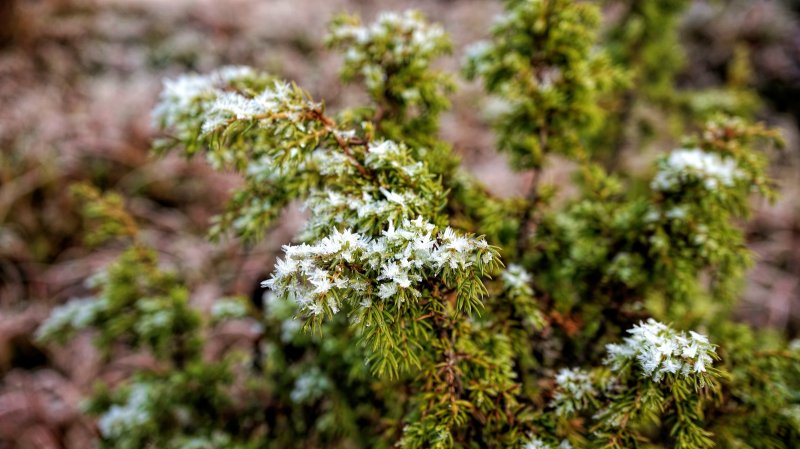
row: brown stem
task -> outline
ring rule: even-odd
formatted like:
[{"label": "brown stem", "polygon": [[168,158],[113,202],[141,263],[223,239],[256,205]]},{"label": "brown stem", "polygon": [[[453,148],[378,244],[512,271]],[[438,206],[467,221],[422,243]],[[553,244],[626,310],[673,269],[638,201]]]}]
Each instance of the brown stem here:
[{"label": "brown stem", "polygon": [[533,175],[531,187],[526,197],[526,206],[523,212],[518,230],[516,250],[518,258],[523,256],[528,246],[528,242],[529,234],[528,229],[531,223],[533,215],[533,210],[538,199],[538,180],[540,171],[537,169],[533,171]]},{"label": "brown stem", "polygon": [[327,116],[319,109],[315,109],[311,111],[312,118],[314,118],[324,125],[326,131],[333,135],[338,145],[342,151],[353,163],[359,172],[366,178],[373,178],[372,174],[368,172],[366,168],[353,156],[349,146],[351,142],[355,144],[367,144],[360,139],[351,141],[346,140],[336,132],[337,124],[333,119]]},{"label": "brown stem", "polygon": [[[526,206],[520,221],[520,225],[518,229],[516,250],[518,259],[522,257],[528,248],[528,242],[530,233],[528,229],[533,218],[533,209],[535,208],[539,198],[539,180],[541,167],[533,168],[533,175],[530,189],[526,197]],[[540,154],[546,155],[548,147],[548,126],[549,118],[545,117],[544,122],[539,129],[539,146]],[[545,6],[545,29],[540,41],[544,42],[547,40],[551,27],[551,21],[553,13],[553,1],[548,1]],[[531,58],[531,64],[536,71],[544,61],[537,61],[538,57],[534,54]]]},{"label": "brown stem", "polygon": [[[633,117],[633,109],[639,96],[639,91],[633,86],[638,86],[640,74],[633,71],[634,76],[632,80],[631,87],[627,88],[622,94],[622,101],[617,114],[617,119],[618,127],[614,132],[609,148],[611,148],[611,153],[607,158],[605,165],[606,169],[610,172],[616,171],[619,167],[621,153],[631,144],[628,133]],[[641,37],[633,42],[630,52],[630,58],[627,62],[627,67],[638,67],[641,62],[642,54],[644,43],[644,37]],[[630,5],[625,15],[618,26],[625,27],[627,23],[635,20],[636,15],[641,15],[637,2],[633,1]]]},{"label": "brown stem", "polygon": [[[517,249],[517,257],[521,258],[527,250],[530,233],[528,229],[533,221],[534,209],[537,205],[539,198],[539,185],[541,168],[536,168],[532,170],[533,175],[530,189],[526,197],[526,206],[523,212],[518,229],[516,251]],[[541,154],[546,154],[548,145],[548,133],[546,124],[539,129],[539,143]]]},{"label": "brown stem", "polygon": [[0,47],[4,46],[13,42],[19,30],[19,19],[17,11],[17,0],[6,0],[0,3]]}]

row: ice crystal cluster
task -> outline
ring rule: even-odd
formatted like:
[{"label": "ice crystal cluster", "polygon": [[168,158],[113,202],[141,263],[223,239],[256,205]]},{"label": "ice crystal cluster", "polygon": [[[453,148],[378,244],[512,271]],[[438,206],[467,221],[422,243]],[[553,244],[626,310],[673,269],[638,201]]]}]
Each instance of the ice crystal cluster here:
[{"label": "ice crystal cluster", "polygon": [[[345,226],[357,230],[363,228],[364,223],[373,223],[378,220],[403,221],[427,210],[432,198],[420,195],[418,189],[411,185],[397,184],[392,190],[381,186],[365,186],[357,190],[350,190],[333,186],[311,191],[305,203],[306,208],[311,212],[311,220],[307,223],[306,228],[312,230],[328,227],[332,224]],[[383,140],[369,144],[364,164],[367,169],[386,173],[390,172],[409,179],[428,180],[435,183],[427,169],[422,163],[413,161],[406,147],[389,140]],[[313,154],[321,175],[357,176],[357,169],[350,160],[327,153]]]},{"label": "ice crystal cluster", "polygon": [[659,164],[659,169],[651,185],[654,190],[665,191],[672,191],[685,183],[693,181],[700,182],[703,187],[712,191],[720,187],[732,187],[742,175],[735,160],[696,148],[690,149],[679,149],[674,151]]},{"label": "ice crystal cluster", "polygon": [[204,134],[210,133],[233,120],[249,120],[260,116],[266,118],[271,115],[284,114],[291,118],[296,118],[301,113],[306,110],[308,105],[292,97],[293,90],[286,82],[277,81],[270,87],[265,89],[254,97],[250,98],[236,92],[217,92],[214,100],[206,111],[207,117],[201,128]]},{"label": "ice crystal cluster", "polygon": [[87,327],[95,319],[97,315],[104,307],[104,302],[92,297],[87,298],[75,299],[55,308],[44,322],[39,327],[37,331],[37,338],[44,339],[52,338],[61,333],[69,332]]},{"label": "ice crystal cluster", "polygon": [[327,392],[331,388],[330,381],[326,375],[320,372],[318,368],[315,367],[304,373],[296,380],[290,395],[292,401],[300,403],[311,401],[318,398]]},{"label": "ice crystal cluster", "polygon": [[235,298],[224,298],[218,300],[212,305],[211,312],[211,317],[217,320],[222,320],[242,318],[247,316],[247,306],[241,299]]},{"label": "ice crystal cluster", "polygon": [[[362,77],[369,93],[377,97],[395,96],[408,106],[431,102],[429,87],[440,88],[435,84],[431,84],[430,72],[420,72],[414,68],[426,67],[437,57],[450,49],[450,42],[441,25],[428,23],[419,11],[408,10],[402,13],[390,12],[381,13],[371,25],[362,25],[357,17],[341,16],[334,23],[328,38],[328,45],[346,48],[342,75],[346,78]],[[417,82],[396,83],[405,76],[419,78]]]},{"label": "ice crystal cluster", "polygon": [[533,293],[530,285],[532,278],[531,274],[526,271],[522,266],[515,264],[510,264],[502,274],[502,279],[506,288],[510,290],[519,292],[530,295]]},{"label": "ice crystal cluster", "polygon": [[119,437],[128,432],[132,432],[147,423],[150,419],[151,390],[149,385],[145,384],[135,384],[130,390],[127,400],[123,405],[113,405],[98,419],[98,427],[103,436],[110,438]]},{"label": "ice crystal cluster", "polygon": [[414,220],[406,220],[396,228],[392,222],[379,238],[371,239],[347,230],[338,231],[314,244],[290,245],[284,246],[285,258],[277,262],[274,275],[262,284],[281,295],[297,302],[301,311],[313,315],[338,312],[341,299],[362,307],[370,307],[377,299],[397,308],[405,301],[416,300],[421,296],[420,283],[444,273],[459,272],[472,276],[474,267],[491,264],[498,255],[483,239],[460,235],[449,227],[435,234],[435,226],[419,217]]},{"label": "ice crystal cluster", "polygon": [[[366,46],[374,41],[385,40],[391,42],[392,46],[388,51],[380,51],[382,57],[389,57],[399,60],[415,58],[419,64],[429,64],[433,58],[437,41],[446,38],[445,33],[441,25],[428,23],[419,11],[408,10],[401,13],[393,12],[383,12],[379,14],[373,23],[367,26],[361,26],[348,23],[333,27],[330,34],[330,39],[345,40],[352,40],[354,44],[349,47],[353,50],[346,53],[346,61],[350,63],[357,61],[367,62],[372,60],[358,46]],[[401,40],[395,40],[399,35]]]},{"label": "ice crystal cluster", "polygon": [[705,373],[712,366],[713,360],[717,357],[715,347],[709,341],[707,337],[693,331],[688,333],[676,331],[670,327],[653,319],[637,324],[627,332],[632,335],[625,338],[622,344],[607,344],[608,357],[606,363],[614,370],[620,370],[627,364],[632,362],[637,364],[643,375],[651,378],[658,383],[667,375],[678,375],[686,377]]},{"label": "ice crystal cluster", "polygon": [[555,408],[557,414],[564,416],[570,415],[586,407],[588,402],[597,393],[590,373],[586,371],[576,368],[570,369],[563,369],[559,371],[555,378],[557,388],[550,404],[550,406]]},{"label": "ice crystal cluster", "polygon": [[234,101],[223,89],[227,86],[240,80],[252,78],[256,74],[252,68],[241,66],[227,66],[208,74],[185,74],[173,79],[168,79],[164,81],[159,103],[154,109],[152,115],[154,121],[157,126],[170,127],[180,134],[191,131],[196,124],[196,119],[191,119],[191,113],[204,104],[214,104],[222,98],[228,98],[228,102]]},{"label": "ice crystal cluster", "polygon": [[522,449],[571,449],[574,447],[567,440],[563,440],[557,445],[551,444],[546,442],[541,439],[534,437],[525,443],[522,447]]}]

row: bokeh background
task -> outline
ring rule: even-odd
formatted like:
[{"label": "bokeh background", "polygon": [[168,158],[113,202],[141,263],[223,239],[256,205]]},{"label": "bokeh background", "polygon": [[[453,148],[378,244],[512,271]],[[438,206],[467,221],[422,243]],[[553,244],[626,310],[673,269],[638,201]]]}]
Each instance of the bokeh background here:
[{"label": "bokeh background", "polygon": [[[232,294],[250,295],[269,270],[277,252],[303,220],[302,212],[291,209],[265,241],[247,248],[234,240],[211,243],[205,238],[209,219],[220,212],[237,176],[214,172],[200,159],[187,161],[177,156],[154,158],[149,151],[153,134],[149,114],[164,78],[189,71],[203,72],[225,64],[248,64],[296,81],[331,108],[354,104],[365,98],[357,88],[340,85],[337,74],[341,58],[323,47],[327,23],[338,12],[354,12],[369,20],[382,10],[420,9],[451,32],[455,50],[441,65],[456,71],[467,44],[487,36],[490,24],[503,5],[497,0],[358,1],[347,0],[0,0],[0,449],[88,448],[95,431],[92,423],[79,415],[80,399],[98,379],[114,382],[133,367],[152,362],[136,353],[103,363],[91,347],[89,334],[63,347],[42,347],[33,340],[33,332],[53,306],[88,293],[83,281],[117,254],[120,248],[90,249],[82,241],[85,226],[69,193],[70,184],[83,180],[124,194],[148,241],[158,248],[166,265],[179,270],[192,290],[192,302],[206,309],[216,297]],[[749,244],[756,256],[737,314],[755,326],[772,328],[795,337],[800,333],[800,5],[800,0],[694,1],[681,18],[681,38],[687,60],[677,79],[680,88],[692,89],[724,85],[738,50],[744,47],[752,70],[750,85],[764,100],[758,118],[783,130],[787,146],[774,156],[773,172],[782,194],[774,204],[759,203],[754,217],[747,224]],[[479,85],[461,81],[441,130],[470,169],[498,195],[507,196],[524,193],[529,178],[509,172],[502,157],[494,152],[492,135],[487,125]],[[626,149],[620,161],[628,170],[646,171],[655,154],[677,144],[669,139],[656,139],[643,147]],[[212,337],[212,352],[255,338],[255,331],[243,323],[234,323]],[[555,162],[545,172],[545,181],[567,186],[569,168]],[[606,1],[606,15],[614,19],[614,1]]]}]

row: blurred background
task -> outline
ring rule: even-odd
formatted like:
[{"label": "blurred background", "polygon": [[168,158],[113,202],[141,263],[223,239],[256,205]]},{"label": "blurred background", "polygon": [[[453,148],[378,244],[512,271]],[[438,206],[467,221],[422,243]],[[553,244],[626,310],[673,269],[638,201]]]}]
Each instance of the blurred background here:
[{"label": "blurred background", "polygon": [[[288,241],[304,216],[297,210],[287,212],[281,224],[260,244],[246,248],[234,240],[212,243],[205,238],[210,218],[221,210],[237,177],[213,172],[202,159],[156,158],[148,153],[153,135],[149,114],[164,78],[191,71],[204,72],[229,63],[251,65],[297,82],[332,108],[354,104],[366,98],[356,87],[343,87],[336,76],[341,57],[322,45],[328,22],[338,12],[355,12],[370,21],[379,11],[418,8],[451,32],[455,50],[441,65],[456,71],[467,44],[486,37],[493,18],[503,8],[499,0],[360,1],[356,0],[0,0],[0,448],[89,448],[95,428],[79,414],[80,399],[98,378],[113,381],[135,365],[149,362],[136,354],[103,363],[91,347],[89,334],[61,348],[38,346],[32,335],[54,305],[88,293],[83,281],[117,254],[120,248],[92,249],[83,244],[84,226],[68,186],[81,180],[125,194],[130,209],[167,265],[179,270],[193,293],[192,302],[207,309],[214,298],[231,294],[250,295],[269,270],[281,243]],[[797,336],[800,331],[800,6],[799,0],[693,1],[680,19],[680,37],[685,59],[676,81],[681,89],[697,89],[725,85],[738,58],[744,54],[749,64],[748,84],[761,97],[758,118],[782,129],[788,145],[775,156],[773,170],[782,196],[773,204],[758,204],[754,218],[745,224],[756,259],[737,314],[745,321]],[[484,117],[479,85],[460,81],[451,112],[445,115],[441,132],[472,171],[500,196],[524,193],[528,178],[509,172],[502,157],[494,152],[493,137]],[[620,164],[628,170],[647,170],[656,152],[671,149],[677,142],[665,137],[624,151]],[[235,340],[254,339],[253,330],[241,325],[215,337],[220,349]],[[546,171],[547,181],[567,185],[569,169],[555,164]],[[611,0],[605,3],[606,18],[612,22],[619,9]]]}]

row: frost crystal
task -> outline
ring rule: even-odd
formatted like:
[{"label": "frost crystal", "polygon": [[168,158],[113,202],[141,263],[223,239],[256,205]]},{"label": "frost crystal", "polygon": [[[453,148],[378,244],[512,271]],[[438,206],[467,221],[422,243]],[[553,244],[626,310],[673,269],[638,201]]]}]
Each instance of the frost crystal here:
[{"label": "frost crystal", "polygon": [[694,148],[696,149],[681,149],[674,151],[666,158],[661,160],[659,164],[659,169],[651,184],[652,189],[660,191],[671,191],[688,181],[700,181],[706,189],[713,190],[721,186],[731,187],[742,175],[735,160]]},{"label": "frost crystal", "polygon": [[216,320],[222,320],[243,318],[247,316],[247,307],[241,300],[230,298],[220,299],[213,304],[211,310],[211,316]]},{"label": "frost crystal", "polygon": [[217,91],[214,100],[210,104],[204,114],[206,118],[202,126],[202,132],[206,134],[211,133],[230,120],[241,120],[268,119],[270,114],[284,113],[296,128],[303,129],[303,125],[298,119],[299,113],[306,109],[315,107],[315,105],[298,96],[293,94],[292,88],[284,81],[275,81],[271,87],[265,89],[259,94],[253,98],[248,97],[236,92],[229,92]]},{"label": "frost crystal", "polygon": [[[419,189],[417,183],[398,183],[389,188],[379,185],[365,185],[356,190],[339,184],[311,189],[304,205],[310,212],[311,217],[304,230],[304,235],[316,237],[322,231],[326,232],[332,227],[343,227],[358,231],[371,228],[373,223],[393,221],[397,223],[416,217],[430,208],[431,198]],[[386,140],[370,143],[364,158],[364,167],[375,171],[394,172],[403,177],[412,177],[422,182],[436,182],[422,163],[414,162],[406,146]],[[322,174],[350,177],[358,175],[354,161],[339,152],[328,150],[317,150],[312,154],[308,165]]]},{"label": "frost crystal", "polygon": [[257,74],[252,68],[240,66],[227,66],[206,75],[192,74],[183,75],[174,79],[165,79],[159,102],[152,112],[155,127],[162,126],[169,128],[178,128],[182,121],[191,110],[193,106],[199,103],[204,99],[213,99],[222,92],[221,88],[232,82],[253,77]]},{"label": "frost crystal", "polygon": [[294,387],[290,395],[293,402],[300,403],[319,398],[323,394],[332,386],[327,376],[316,367],[313,367],[301,375],[295,382]]},{"label": "frost crystal", "polygon": [[281,341],[285,343],[291,342],[298,333],[302,328],[302,321],[295,319],[287,319],[281,323]]},{"label": "frost crystal", "polygon": [[105,413],[99,418],[98,425],[101,433],[104,437],[111,438],[119,437],[142,426],[150,419],[149,404],[151,392],[149,386],[145,384],[136,384],[132,388],[129,394],[127,402],[123,405],[114,405]]},{"label": "frost crystal", "polygon": [[419,217],[415,220],[404,220],[402,226],[396,227],[391,222],[379,238],[371,239],[348,230],[340,231],[334,230],[333,234],[320,240],[313,245],[305,244],[284,247],[285,258],[277,261],[272,277],[262,284],[279,294],[295,300],[303,312],[318,316],[328,307],[334,314],[338,308],[338,298],[352,297],[354,292],[358,297],[356,304],[369,307],[373,300],[390,300],[398,295],[416,297],[421,293],[415,289],[419,282],[446,269],[457,270],[467,270],[477,262],[484,263],[493,259],[493,251],[483,239],[460,235],[450,228],[434,235],[435,226]]},{"label": "frost crystal", "polygon": [[61,332],[81,329],[87,327],[106,306],[105,300],[90,297],[72,300],[54,309],[48,318],[41,325],[37,330],[37,338],[42,339],[47,339]]},{"label": "frost crystal", "polygon": [[[441,26],[428,23],[421,12],[410,10],[402,13],[384,12],[371,25],[362,25],[358,19],[350,18],[334,25],[328,38],[330,43],[345,49],[345,65],[342,73],[350,77],[360,75],[372,95],[384,95],[388,89],[395,95],[409,104],[420,104],[428,95],[425,80],[416,80],[418,71],[429,66],[433,59],[442,54],[449,48],[449,40]],[[404,80],[403,84],[389,83],[391,78]],[[405,79],[408,73],[414,78]]]},{"label": "frost crystal", "polygon": [[165,308],[162,301],[155,299],[141,299],[136,303],[136,307],[141,313],[139,320],[135,324],[135,328],[137,332],[143,335],[156,335],[162,332],[169,332],[176,318],[175,310],[169,308]]},{"label": "frost crystal", "polygon": [[533,292],[530,286],[532,279],[532,275],[519,265],[515,264],[509,264],[505,271],[502,274],[502,279],[506,289],[511,291],[530,296]]},{"label": "frost crystal", "polygon": [[716,354],[714,345],[710,344],[706,336],[691,331],[687,334],[683,332],[679,332],[653,319],[649,319],[646,323],[641,323],[628,330],[631,336],[625,338],[623,344],[611,344],[607,345],[608,356],[605,363],[615,370],[619,370],[629,361],[636,361],[645,376],[649,377],[658,383],[667,374],[687,376],[705,373],[707,369],[711,365]]},{"label": "frost crystal", "polygon": [[556,382],[557,388],[552,401],[550,405],[556,409],[556,413],[561,416],[566,416],[582,409],[596,392],[589,373],[580,369],[574,368],[572,369],[562,369],[556,376]]},{"label": "frost crystal", "polygon": [[406,59],[411,57],[427,61],[434,57],[437,50],[437,42],[442,40],[445,36],[444,29],[438,25],[426,23],[422,14],[417,11],[409,10],[402,13],[390,12],[382,12],[374,23],[368,26],[362,26],[346,24],[335,27],[332,31],[332,38],[353,43],[346,57],[349,63],[369,62],[365,52],[371,42],[390,40],[395,44],[390,47],[390,55],[398,60]]},{"label": "frost crystal", "polygon": [[215,100],[207,111],[208,117],[204,123],[202,129],[203,133],[209,133],[213,131],[221,125],[225,123],[227,118],[234,118],[238,120],[247,120],[264,111],[256,101],[245,97],[237,93],[231,92],[223,92],[217,96]]},{"label": "frost crystal", "polygon": [[473,43],[467,46],[465,52],[465,60],[468,62],[474,59],[480,65],[476,68],[479,73],[483,72],[485,67],[481,65],[483,60],[488,56],[493,48],[491,42],[485,40],[481,40]]},{"label": "frost crystal", "polygon": [[524,444],[523,449],[552,449],[551,445],[538,438],[534,437]]}]

